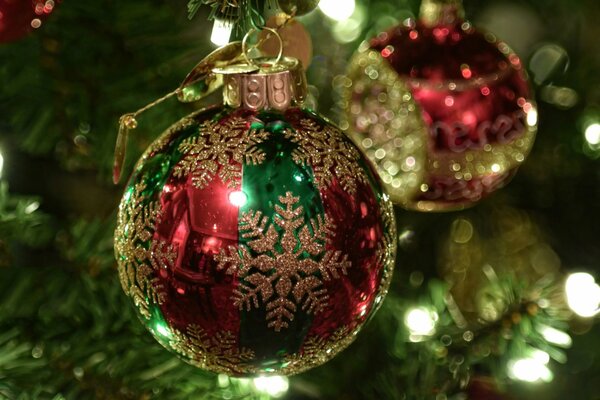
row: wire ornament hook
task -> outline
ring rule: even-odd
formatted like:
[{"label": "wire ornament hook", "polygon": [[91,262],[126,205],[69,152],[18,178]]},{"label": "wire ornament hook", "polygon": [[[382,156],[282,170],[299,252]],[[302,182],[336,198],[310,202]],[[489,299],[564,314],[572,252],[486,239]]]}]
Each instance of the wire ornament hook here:
[{"label": "wire ornament hook", "polygon": [[[258,44],[248,49],[248,40],[251,35],[260,31],[260,29],[255,28],[251,28],[244,37],[242,41],[242,54],[247,63],[251,65],[256,65],[253,58],[249,57],[249,53],[252,49],[257,48]],[[276,29],[268,27],[263,27],[262,30],[268,31],[275,36],[278,40],[280,45],[278,54],[274,61],[274,65],[278,65],[281,60],[283,56],[283,49],[284,45],[281,36]],[[264,40],[268,39],[268,35]]]}]

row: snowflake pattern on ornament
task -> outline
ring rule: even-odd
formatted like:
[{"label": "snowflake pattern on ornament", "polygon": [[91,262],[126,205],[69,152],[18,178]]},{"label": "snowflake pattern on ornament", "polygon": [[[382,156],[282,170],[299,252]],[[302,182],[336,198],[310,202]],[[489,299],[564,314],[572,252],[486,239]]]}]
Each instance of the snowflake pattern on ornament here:
[{"label": "snowflake pattern on ornament", "polygon": [[186,177],[191,174],[192,183],[196,188],[201,189],[205,187],[217,176],[230,187],[235,187],[242,177],[242,162],[253,166],[262,163],[265,158],[265,154],[255,147],[269,137],[269,133],[263,130],[249,129],[248,121],[242,118],[236,117],[221,123],[217,121],[206,121],[202,123],[199,135],[183,141],[179,147],[179,151],[184,154],[184,158],[174,167],[174,177]]},{"label": "snowflake pattern on ornament", "polygon": [[[226,273],[230,275],[237,274],[240,278],[240,287],[235,291],[232,299],[237,307],[249,311],[253,308],[259,308],[261,303],[266,307],[268,326],[278,332],[283,328],[287,328],[299,307],[307,313],[317,314],[325,309],[329,298],[322,280],[339,279],[352,265],[340,251],[330,251],[325,249],[329,235],[334,228],[328,218],[320,216],[304,224],[304,211],[302,206],[295,206],[300,200],[288,191],[285,196],[280,196],[279,201],[285,208],[276,204],[274,222],[267,227],[269,219],[259,211],[250,211],[242,215],[240,229],[243,238],[249,240],[248,244],[238,247],[230,246],[227,251],[223,250],[217,255],[218,269],[226,269]],[[284,232],[277,232],[276,225]]]}]

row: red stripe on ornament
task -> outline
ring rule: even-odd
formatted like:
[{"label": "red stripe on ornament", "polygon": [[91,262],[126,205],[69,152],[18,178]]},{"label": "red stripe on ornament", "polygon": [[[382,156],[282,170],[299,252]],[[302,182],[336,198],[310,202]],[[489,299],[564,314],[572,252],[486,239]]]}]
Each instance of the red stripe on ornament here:
[{"label": "red stripe on ornament", "polygon": [[238,213],[239,207],[231,203],[230,193],[241,190],[241,182],[236,182],[235,187],[230,188],[217,176],[201,190],[192,185],[191,175],[185,179],[178,179],[171,177],[163,189],[160,198],[162,216],[154,237],[154,241],[161,240],[175,248],[178,256],[171,267],[161,269],[159,276],[160,282],[166,289],[166,298],[160,307],[168,323],[177,330],[184,331],[191,324],[199,325],[210,337],[218,332],[228,331],[238,338],[240,323],[240,313],[231,300],[238,283],[237,276],[227,275],[224,270],[218,270],[215,256],[222,250],[231,246],[238,248]]},{"label": "red stripe on ornament", "polygon": [[351,267],[347,269],[347,275],[338,279],[333,278],[323,283],[329,297],[329,306],[315,316],[307,337],[315,335],[325,337],[343,327],[350,331],[365,322],[372,310],[382,274],[382,265],[377,263],[377,247],[383,235],[380,209],[376,198],[369,184],[359,183],[355,195],[351,195],[341,187],[337,180],[333,179],[332,184],[321,189],[322,202],[327,216],[336,225],[326,247],[327,251],[340,251],[351,262]]}]

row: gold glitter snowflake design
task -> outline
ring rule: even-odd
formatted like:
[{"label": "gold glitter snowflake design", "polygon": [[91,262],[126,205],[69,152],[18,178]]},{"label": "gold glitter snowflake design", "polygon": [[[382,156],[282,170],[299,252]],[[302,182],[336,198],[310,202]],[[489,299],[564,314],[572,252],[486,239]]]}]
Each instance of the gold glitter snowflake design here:
[{"label": "gold glitter snowflake design", "polygon": [[328,337],[324,338],[319,336],[311,336],[306,339],[301,352],[285,357],[285,366],[281,372],[286,375],[294,375],[323,364],[328,361],[352,343],[358,333],[358,329],[351,333],[347,327],[341,327]]},{"label": "gold glitter snowflake design", "polygon": [[245,348],[238,348],[235,336],[229,331],[218,332],[210,338],[203,329],[193,324],[188,326],[185,334],[178,331],[174,331],[174,338],[170,342],[172,349],[188,359],[190,363],[200,368],[208,369],[214,372],[229,374],[244,373],[251,372],[254,368],[247,363],[254,359],[255,355],[253,351]]},{"label": "gold glitter snowflake design", "polygon": [[[296,206],[300,197],[294,197],[290,191],[284,196],[280,196],[279,201],[285,208],[276,204],[274,222],[267,227],[269,217],[264,217],[260,211],[252,211],[242,214],[239,228],[243,238],[248,241],[247,246],[234,247],[230,246],[226,252],[223,248],[216,258],[219,269],[226,269],[226,273],[231,275],[236,274],[241,278],[239,287],[234,293],[233,300],[235,305],[241,309],[259,308],[260,303],[266,305],[268,326],[279,332],[283,328],[287,328],[299,306],[304,312],[316,314],[324,310],[327,305],[328,297],[322,281],[340,277],[340,273],[345,275],[351,264],[340,251],[327,251],[325,247],[329,236],[334,227],[328,219],[320,216],[306,224],[304,222],[304,211],[302,206]],[[321,257],[318,262],[306,257],[306,253],[313,258]],[[277,232],[275,225],[283,230],[282,234]],[[259,255],[253,257],[249,249]]]},{"label": "gold glitter snowflake design", "polygon": [[129,199],[122,203],[119,213],[117,229],[115,233],[115,247],[119,268],[119,276],[123,289],[128,296],[132,298],[141,315],[150,319],[150,303],[160,304],[164,301],[165,295],[163,286],[159,283],[158,279],[151,276],[160,268],[167,268],[172,266],[177,256],[174,248],[159,240],[151,240],[159,215],[157,203],[144,204],[142,192],[146,188],[142,182],[135,185]]},{"label": "gold glitter snowflake design", "polygon": [[247,120],[235,117],[221,123],[217,121],[205,121],[200,125],[200,135],[184,140],[179,147],[179,151],[184,154],[183,158],[175,167],[173,173],[175,177],[184,177],[192,174],[192,185],[197,188],[202,189],[217,176],[226,184],[232,188],[239,184],[242,176],[242,163],[254,165],[262,163],[265,158],[265,154],[255,146],[264,141],[270,134],[264,130],[249,129]]},{"label": "gold glitter snowflake design", "polygon": [[347,193],[355,194],[358,182],[368,182],[367,176],[359,164],[360,153],[349,141],[345,140],[343,134],[336,128],[327,124],[322,127],[310,119],[304,119],[300,122],[301,128],[297,130],[287,129],[284,136],[300,146],[292,153],[293,161],[299,164],[312,164],[316,180],[318,186],[329,186],[335,178]]}]

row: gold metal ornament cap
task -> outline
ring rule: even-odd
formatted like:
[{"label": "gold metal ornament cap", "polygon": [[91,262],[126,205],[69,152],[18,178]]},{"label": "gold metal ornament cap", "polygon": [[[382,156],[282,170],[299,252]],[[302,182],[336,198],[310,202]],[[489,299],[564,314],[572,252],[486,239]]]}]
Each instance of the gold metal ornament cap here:
[{"label": "gold metal ornament cap", "polygon": [[282,57],[278,59],[266,58],[253,59],[251,64],[233,65],[213,72],[224,75],[224,83],[223,98],[226,105],[236,108],[244,108],[255,111],[272,109],[282,111],[294,106],[300,106],[306,98],[307,92],[306,77],[300,61],[290,57]]}]

